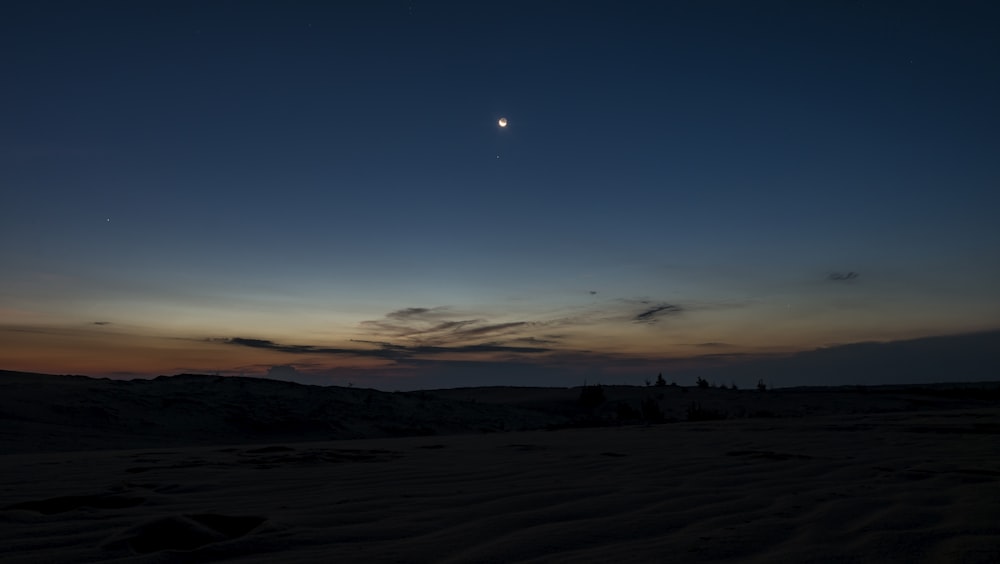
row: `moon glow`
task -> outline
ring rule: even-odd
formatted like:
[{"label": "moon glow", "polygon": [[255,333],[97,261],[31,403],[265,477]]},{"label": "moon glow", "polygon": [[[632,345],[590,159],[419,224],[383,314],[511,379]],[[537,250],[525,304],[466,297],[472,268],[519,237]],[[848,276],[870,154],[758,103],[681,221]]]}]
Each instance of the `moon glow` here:
[{"label": "moon glow", "polygon": [[507,118],[503,117],[501,117],[498,121],[498,123],[499,127],[504,128],[507,126],[508,122]]}]

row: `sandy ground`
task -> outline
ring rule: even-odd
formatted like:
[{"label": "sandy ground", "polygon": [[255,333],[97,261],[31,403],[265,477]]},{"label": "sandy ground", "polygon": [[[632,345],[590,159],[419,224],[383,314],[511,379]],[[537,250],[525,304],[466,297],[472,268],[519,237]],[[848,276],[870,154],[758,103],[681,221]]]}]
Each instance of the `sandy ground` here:
[{"label": "sandy ground", "polygon": [[199,562],[223,560],[245,562],[832,562],[842,563],[1000,562],[1000,407],[928,412],[874,413],[779,419],[741,419],[608,428],[230,446],[12,454],[0,456],[0,560],[7,562]]}]

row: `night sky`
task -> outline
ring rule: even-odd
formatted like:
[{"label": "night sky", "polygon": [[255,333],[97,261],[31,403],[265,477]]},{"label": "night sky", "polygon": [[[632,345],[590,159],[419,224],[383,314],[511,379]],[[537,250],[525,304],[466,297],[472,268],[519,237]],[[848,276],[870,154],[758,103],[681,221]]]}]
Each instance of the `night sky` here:
[{"label": "night sky", "polygon": [[1000,14],[996,2],[423,2],[171,2],[4,2],[0,15],[0,369],[121,377],[198,372],[401,389],[488,384],[579,385],[583,380],[634,383],[674,368],[866,341],[886,341],[996,329],[1000,324]]}]

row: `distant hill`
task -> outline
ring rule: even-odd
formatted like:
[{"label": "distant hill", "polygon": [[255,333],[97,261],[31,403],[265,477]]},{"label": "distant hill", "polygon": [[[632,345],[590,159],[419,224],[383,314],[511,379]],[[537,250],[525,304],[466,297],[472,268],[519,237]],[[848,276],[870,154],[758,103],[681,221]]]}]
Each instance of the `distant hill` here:
[{"label": "distant hill", "polygon": [[391,393],[368,389],[311,386],[268,379],[187,375],[127,381],[0,371],[0,444],[5,452],[184,445],[322,440],[505,431],[540,428],[565,422],[565,417],[514,407],[443,399],[419,392]]},{"label": "distant hill", "polygon": [[670,376],[693,380],[699,376],[714,382],[727,383],[735,381],[748,386],[762,378],[772,387],[904,384],[908,385],[943,382],[971,382],[1000,380],[1000,330],[985,332],[885,342],[861,342],[806,351],[785,357],[754,360],[718,367],[672,372]]}]

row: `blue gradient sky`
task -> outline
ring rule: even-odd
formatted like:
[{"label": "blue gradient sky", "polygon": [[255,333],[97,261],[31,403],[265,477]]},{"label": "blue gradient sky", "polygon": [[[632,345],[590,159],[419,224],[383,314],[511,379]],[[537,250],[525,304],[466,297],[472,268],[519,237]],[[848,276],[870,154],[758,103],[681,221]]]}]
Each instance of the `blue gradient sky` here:
[{"label": "blue gradient sky", "polygon": [[582,378],[624,378],[724,355],[766,355],[867,340],[891,340],[992,329],[1000,325],[1000,11],[993,2],[642,2],[401,2],[17,2],[0,6],[0,191],[0,368],[120,376],[190,371],[282,376],[405,388],[427,384],[578,384]]}]

